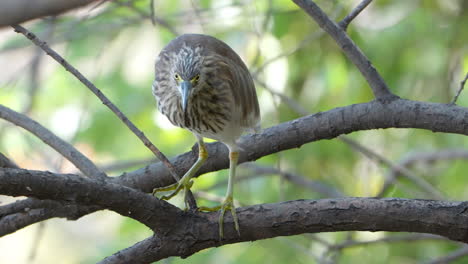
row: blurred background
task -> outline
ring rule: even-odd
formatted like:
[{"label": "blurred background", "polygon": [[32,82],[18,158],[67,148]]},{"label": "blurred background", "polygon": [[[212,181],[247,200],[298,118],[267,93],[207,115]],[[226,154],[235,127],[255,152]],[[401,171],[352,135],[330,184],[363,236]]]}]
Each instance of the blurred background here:
[{"label": "blurred background", "polygon": [[[228,43],[248,65],[256,82],[262,116],[262,127],[266,128],[304,115],[373,99],[370,89],[358,70],[350,63],[333,40],[290,0],[177,0],[173,1],[119,0],[93,5],[58,16],[28,22],[23,25],[44,40],[89,79],[137,125],[167,156],[172,157],[190,150],[195,141],[189,132],[172,126],[157,110],[151,91],[155,58],[163,46],[181,33],[202,33],[212,35]],[[468,140],[463,136],[412,129],[388,129],[356,132],[343,139],[324,140],[265,157],[255,162],[239,166],[235,196],[241,206],[298,199],[315,199],[345,196],[372,196],[458,200],[467,200]],[[451,102],[468,70],[468,1],[432,1],[379,0],[372,3],[350,25],[348,33],[374,64],[394,93],[406,99],[444,103]],[[9,28],[2,28],[0,34],[0,104],[26,114],[75,146],[111,175],[116,176],[145,166],[154,161],[151,153],[86,87],[29,41]],[[160,263],[427,263],[458,252],[462,257],[452,263],[467,263],[468,247],[436,236],[381,232],[336,232],[282,237],[251,243],[242,243],[204,250],[186,259],[168,258]],[[101,211],[74,221],[55,219],[30,226],[0,239],[0,263],[94,263],[151,235],[151,231],[142,224],[109,211]],[[0,150],[23,168],[61,172],[77,172],[76,168],[45,144],[22,129],[0,120]],[[200,205],[214,205],[224,196],[228,172],[224,170],[199,177],[193,187]],[[339,21],[361,1],[320,0],[316,3],[335,21]],[[408,166],[409,172],[399,176],[388,164]],[[457,101],[460,106],[468,106],[468,96],[465,90]],[[0,203],[12,202],[11,198],[0,196]],[[171,203],[184,206],[180,196]],[[363,154],[362,147],[372,152]]]}]

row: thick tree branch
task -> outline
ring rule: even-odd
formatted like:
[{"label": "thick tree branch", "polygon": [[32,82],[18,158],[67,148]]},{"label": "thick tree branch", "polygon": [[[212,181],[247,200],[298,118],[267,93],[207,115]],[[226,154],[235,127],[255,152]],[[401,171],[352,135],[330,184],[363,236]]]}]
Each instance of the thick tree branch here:
[{"label": "thick tree branch", "polygon": [[[468,204],[464,202],[450,202],[427,200],[413,200],[390,198],[385,199],[371,198],[343,198],[341,199],[306,200],[291,201],[273,204],[265,204],[239,208],[238,213],[241,232],[241,237],[236,236],[235,229],[231,228],[222,244],[228,244],[263,239],[280,236],[287,236],[305,233],[332,232],[337,231],[383,231],[428,233],[445,236],[453,240],[468,242]],[[199,232],[199,237],[186,231],[173,233],[169,236],[152,237],[118,253],[106,259],[101,263],[124,263],[130,252],[134,262],[141,263],[147,263],[173,256],[186,257],[203,249],[220,245],[216,238],[217,234],[205,226],[206,222],[200,222],[200,226],[194,227],[197,229],[206,230],[206,232]],[[215,219],[217,214],[206,214]],[[231,223],[224,225],[228,228]]]},{"label": "thick tree branch", "polygon": [[[297,148],[304,144],[323,139],[333,138],[339,135],[364,130],[395,127],[400,128],[420,128],[438,132],[454,133],[468,135],[468,109],[453,105],[421,102],[399,99],[387,104],[382,104],[377,101],[338,108],[293,120],[264,130],[261,134],[243,136],[240,141],[242,148],[240,162],[252,161],[267,155],[293,148]],[[138,170],[123,174],[122,176],[109,179],[113,182],[147,192],[151,192],[153,188],[168,185],[175,182],[164,165],[160,163],[154,163]],[[229,163],[227,150],[222,143],[211,143],[207,145],[210,157],[197,175],[228,168]],[[172,161],[181,171],[188,170],[197,158],[197,152],[194,150],[175,157]],[[278,144],[272,145],[272,140]]]},{"label": "thick tree branch", "polygon": [[106,258],[97,264],[115,264],[119,263],[123,264],[128,263],[150,263],[156,259],[162,259],[160,255],[161,253],[161,247],[164,246],[161,241],[157,236],[152,236],[138,243],[131,247],[122,250]]},{"label": "thick tree branch", "polygon": [[134,263],[147,263],[171,256],[179,256],[186,257],[203,249],[228,244],[305,233],[309,233],[356,230],[361,231],[384,231],[429,233],[443,236],[456,241],[468,242],[468,203],[424,200],[361,198],[351,198],[291,201],[273,204],[264,204],[238,208],[238,214],[241,232],[240,238],[233,227],[230,215],[225,220],[225,239],[220,243],[216,226],[219,213],[208,213],[200,214],[186,213],[167,203],[151,196],[128,188],[76,176],[18,169],[0,169],[0,193],[16,196],[25,195],[46,199],[66,200],[84,204],[99,205],[140,221],[155,230],[157,236],[142,242],[127,250],[131,252],[141,252],[141,246],[152,251],[135,258]]},{"label": "thick tree branch", "polygon": [[28,196],[40,199],[47,199],[63,201],[71,201],[79,204],[100,206],[114,211],[122,215],[131,217],[146,225],[154,230],[166,230],[171,228],[173,222],[178,220],[183,213],[180,209],[164,201],[159,200],[151,195],[123,186],[68,174],[55,174],[48,172],[17,169],[0,169],[0,193],[12,196]]},{"label": "thick tree branch", "polygon": [[372,64],[364,54],[348,36],[342,28],[328,18],[328,16],[313,2],[309,0],[292,0],[316,21],[318,25],[332,37],[351,61],[360,71],[369,84],[373,92],[376,99],[385,101],[397,98],[397,96],[393,95],[380,75]]},{"label": "thick tree branch", "polygon": [[101,209],[103,208],[99,206],[85,206],[70,202],[47,200],[39,200],[32,197],[9,204],[0,207],[0,237],[14,232],[32,224],[56,217],[65,218],[71,220],[75,220],[85,215]]},{"label": "thick tree branch", "polygon": [[[384,128],[416,128],[425,129],[435,132],[442,132],[468,135],[468,109],[453,105],[414,101],[398,99],[385,104],[375,101],[336,108],[331,110],[303,117],[266,129],[259,134],[243,136],[238,142],[242,147],[239,162],[253,161],[267,155],[294,148],[298,148],[304,144],[324,139],[331,139],[343,134],[364,130]],[[155,187],[166,186],[174,182],[162,164],[156,163],[112,179],[118,183],[149,192]],[[209,158],[197,175],[228,168],[228,149],[220,143],[209,143],[207,147],[209,154]],[[192,151],[178,156],[170,161],[183,171],[188,170],[197,158],[196,151]]]},{"label": "thick tree branch", "polygon": [[10,109],[0,104],[0,118],[8,121],[20,127],[21,127],[35,135],[45,143],[50,146],[62,155],[73,164],[82,172],[89,177],[103,180],[106,179],[106,175],[98,169],[96,165],[83,154],[71,145],[57,136],[45,127],[26,116]]},{"label": "thick tree branch", "polygon": [[65,1],[59,0],[9,0],[0,2],[0,28],[5,26],[17,24],[33,19],[45,16],[51,16],[79,7],[86,5],[97,0],[69,0]]},{"label": "thick tree branch", "polygon": [[[234,230],[230,215],[226,216],[226,240],[219,242],[217,230],[218,213],[197,214],[184,212],[165,202],[136,190],[118,185],[122,184],[150,192],[153,187],[167,185],[173,180],[165,167],[158,163],[113,179],[116,184],[68,175],[17,169],[0,169],[0,193],[16,196],[23,195],[52,200],[40,200],[28,199],[0,208],[0,228],[6,227],[7,232],[18,229],[18,225],[23,226],[55,216],[70,217],[67,206],[72,206],[75,217],[97,210],[107,208],[137,220],[153,229],[157,234],[106,259],[101,263],[148,263],[172,256],[186,257],[203,249],[228,244],[298,234],[349,230],[422,232],[445,236],[453,240],[468,242],[468,204],[463,202],[446,202],[423,200],[356,198],[294,201],[275,204],[265,204],[239,208],[238,213],[242,233],[239,238]],[[311,1],[294,0],[305,10],[334,38],[349,58],[360,70],[372,88],[377,101],[339,108],[294,120],[265,130],[262,134],[245,136],[241,140],[242,151],[241,162],[254,160],[266,155],[297,147],[316,140],[333,138],[339,135],[361,130],[395,127],[404,128],[420,128],[434,131],[468,135],[468,109],[451,105],[418,102],[399,99],[391,93],[381,77],[365,56],[340,27],[333,22]],[[209,144],[209,152],[212,157],[198,174],[228,167],[227,150],[219,143]],[[89,83],[98,97],[103,94],[62,58],[33,35],[18,26],[14,26],[49,54],[84,83]],[[174,161],[178,168],[188,169],[196,157],[195,151],[175,157]],[[356,11],[356,16],[363,8],[358,7],[351,14]],[[163,163],[170,164],[164,156]],[[136,134],[145,138],[144,133]],[[169,164],[168,169],[175,172]]]}]

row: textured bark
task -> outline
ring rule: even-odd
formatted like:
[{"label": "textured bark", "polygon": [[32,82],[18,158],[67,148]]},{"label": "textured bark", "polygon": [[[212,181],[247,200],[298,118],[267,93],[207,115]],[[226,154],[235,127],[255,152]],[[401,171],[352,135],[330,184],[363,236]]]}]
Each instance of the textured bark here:
[{"label": "textured bark", "polygon": [[[144,192],[150,192],[153,188],[168,185],[174,181],[164,165],[157,163],[115,178],[101,180],[82,178],[76,175],[16,169],[3,158],[0,167],[0,193],[12,196],[23,196],[34,197],[0,207],[0,235],[8,234],[33,223],[54,217],[63,217],[74,219],[97,210],[108,209],[141,222],[155,231],[155,235],[105,259],[101,263],[148,263],[172,256],[187,257],[203,249],[233,243],[306,233],[345,231],[373,231],[418,232],[440,235],[456,241],[468,242],[468,222],[467,203],[426,200],[359,198],[349,198],[314,200],[301,200],[272,204],[264,204],[238,208],[237,212],[239,219],[241,235],[237,237],[230,214],[226,214],[225,225],[225,239],[220,241],[217,227],[218,213],[185,212]],[[405,100],[393,95],[375,68],[344,31],[346,20],[352,20],[355,15],[351,14],[339,26],[328,18],[315,3],[309,0],[293,0],[301,7],[334,39],[346,55],[362,73],[376,97],[376,101],[342,107],[304,117],[266,129],[261,133],[242,137],[239,143],[242,148],[240,162],[250,161],[281,151],[299,147],[304,144],[323,139],[331,139],[343,134],[364,130],[390,128],[417,128],[438,132],[468,135],[468,109],[452,105]],[[228,168],[228,152],[224,145],[217,143],[207,145],[210,158],[197,174]],[[53,57],[85,84],[94,86],[66,61],[30,32],[27,37]],[[197,157],[195,150],[176,157],[172,160],[181,176],[193,163]],[[4,18],[1,14],[7,10],[4,3],[0,3],[0,28]],[[370,1],[364,1],[354,10],[357,15]],[[43,14],[31,16],[28,12],[22,12],[23,20]],[[62,12],[49,8],[47,15]],[[65,1],[64,6],[81,1]],[[20,33],[22,27],[14,26]],[[30,6],[40,1],[31,1]],[[25,2],[17,0],[16,5]]]},{"label": "textured bark", "polygon": [[[186,257],[203,249],[233,243],[306,233],[345,231],[373,231],[418,232],[440,235],[456,241],[468,242],[468,203],[427,200],[414,200],[391,198],[382,199],[374,198],[347,198],[312,200],[300,200],[271,204],[262,204],[239,208],[237,212],[240,224],[241,236],[236,235],[230,213],[225,216],[225,239],[220,242],[217,228],[218,212],[209,213],[185,212],[152,196],[129,188],[72,175],[56,174],[45,172],[16,169],[1,169],[0,174],[0,192],[13,196],[26,195],[43,199],[65,200],[74,201],[80,204],[89,204],[114,211],[142,222],[157,232],[155,236],[108,258],[102,263],[123,263],[130,258],[139,263],[147,263],[171,256],[179,256]],[[138,257],[138,252],[148,247],[153,250]]]},{"label": "textured bark", "polygon": [[[136,190],[151,191],[154,187],[168,185],[173,179],[162,164],[157,163],[113,179],[114,184],[96,180],[81,178],[75,175],[58,175],[47,172],[7,169],[0,169],[0,193],[15,196],[22,195],[50,200],[59,200],[40,210],[41,204],[31,200],[31,205],[37,208],[26,214],[20,212],[0,215],[0,234],[7,234],[33,223],[54,217],[76,218],[100,209],[106,208],[138,220],[164,236],[157,241],[164,241],[159,249],[148,254],[159,260],[163,256],[186,256],[204,248],[222,245],[218,242],[217,223],[217,213],[207,214],[184,213],[171,205]],[[332,138],[342,134],[363,130],[394,127],[427,129],[437,132],[468,134],[468,109],[452,105],[411,101],[399,99],[384,103],[377,101],[338,108],[297,119],[266,129],[260,134],[243,136],[240,141],[242,147],[241,162],[249,161],[284,150],[294,148],[313,141]],[[421,227],[422,223],[401,222],[399,226],[392,226],[387,222],[382,223],[386,218],[373,219],[353,225],[338,222],[334,223],[324,215],[320,216],[328,222],[314,229],[310,226],[306,229],[300,227],[299,223],[295,223],[295,228],[287,227],[288,220],[284,220],[280,226],[263,227],[274,220],[262,211],[267,208],[278,213],[286,203],[276,205],[242,208],[238,214],[241,222],[242,238],[237,238],[227,215],[226,230],[227,240],[222,243],[232,243],[306,232],[315,232],[349,230],[376,230],[422,232],[444,235],[452,239],[465,241],[464,222],[437,225],[437,220]],[[221,143],[208,144],[208,150],[211,156],[199,174],[228,167],[227,150]],[[196,158],[196,150],[176,157],[173,161],[181,173],[190,167]],[[454,209],[446,212],[440,211],[444,216],[437,219],[448,220],[459,217],[459,212]],[[257,215],[248,214],[250,210],[259,211]],[[64,207],[64,200],[71,210],[67,212]],[[459,207],[461,204],[450,204],[450,208]],[[264,230],[262,234],[251,235],[260,230]],[[289,204],[293,209],[299,202]],[[254,215],[263,219],[254,221]],[[167,246],[179,248],[177,252]],[[432,205],[429,201],[421,207]],[[421,214],[424,220],[431,219]],[[386,208],[380,207],[384,215]],[[174,222],[179,223],[174,230]],[[186,242],[187,237],[194,238]],[[134,247],[127,250],[139,250]]]},{"label": "textured bark", "polygon": [[[401,99],[397,99],[384,103],[377,101],[341,107],[300,118],[265,129],[259,134],[247,135],[238,140],[242,148],[239,162],[253,161],[267,155],[294,148],[298,148],[307,143],[325,139],[331,139],[343,134],[366,130],[389,128],[414,128],[425,129],[435,132],[441,132],[468,135],[468,108],[447,104],[412,101]],[[165,186],[175,182],[161,163],[156,163],[112,179],[114,182],[149,192],[155,187]],[[228,168],[229,164],[227,147],[220,143],[207,144],[209,156],[207,161],[200,170],[197,175]],[[196,150],[181,155],[171,160],[180,173],[186,172],[197,158]]]},{"label": "textured bark", "polygon": [[54,174],[50,172],[26,170],[20,169],[4,169],[0,171],[0,193],[12,196],[25,196],[34,197],[40,199],[46,199],[62,201],[72,201],[78,204],[87,205],[95,205],[112,210],[122,215],[136,219],[154,230],[163,229],[166,227],[171,227],[173,221],[177,221],[183,215],[183,211],[174,206],[151,195],[123,186],[102,181],[80,177],[76,175],[68,174]]},{"label": "textured bark", "polygon": [[104,208],[94,205],[88,206],[84,206],[71,202],[47,200],[40,200],[32,198],[28,198],[0,207],[0,237],[12,233],[29,225],[49,219],[57,217],[60,218],[65,218],[71,220],[75,220],[83,216]]}]

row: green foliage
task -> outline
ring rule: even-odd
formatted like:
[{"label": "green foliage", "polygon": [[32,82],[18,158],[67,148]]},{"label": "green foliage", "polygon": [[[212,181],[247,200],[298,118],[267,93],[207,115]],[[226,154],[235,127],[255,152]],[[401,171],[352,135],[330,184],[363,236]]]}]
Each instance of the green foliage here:
[{"label": "green foliage", "polygon": [[[155,15],[176,29],[179,33],[198,32],[213,35],[226,41],[243,57],[253,72],[279,54],[296,51],[269,64],[257,77],[269,87],[257,84],[264,128],[297,118],[302,114],[270,95],[268,88],[285,94],[310,113],[329,110],[341,106],[373,100],[371,91],[360,73],[328,35],[320,33],[319,27],[290,1],[201,1],[155,1]],[[68,15],[57,18],[53,35],[47,42],[89,78],[105,94],[169,157],[188,151],[195,142],[191,134],[178,128],[171,128],[166,119],[156,112],[156,104],[151,94],[154,60],[162,47],[175,36],[159,22],[154,26],[149,22],[149,0],[117,1],[131,6],[107,2],[83,18]],[[466,3],[462,1],[381,1],[374,1],[349,27],[348,33],[382,75],[392,91],[403,98],[446,103],[450,102],[468,68],[467,46],[468,40]],[[93,161],[104,164],[151,157],[150,151],[93,95],[76,79],[48,58],[44,56],[32,117],[82,148]],[[389,169],[366,157],[338,139],[317,142],[257,160],[258,165],[280,168],[337,189],[347,196],[372,196],[379,193]],[[162,263],[316,263],[318,258],[326,246],[306,235],[225,246],[202,251],[185,260],[174,258]],[[466,137],[411,129],[390,129],[386,130],[356,132],[349,137],[396,163],[414,152],[431,152],[451,148],[467,148]],[[336,259],[340,263],[416,263],[445,255],[458,248],[454,243],[428,240],[423,242],[381,243],[343,249]],[[235,197],[243,204],[275,202],[283,200],[326,198],[321,194],[283,179],[278,174],[268,174],[236,184]],[[0,57],[18,53],[28,55],[16,57],[15,63],[24,64],[22,71],[7,73],[0,84],[0,103],[21,111],[29,94],[29,75],[31,54],[26,41],[20,36],[12,35],[0,43]],[[415,164],[411,169],[420,177],[432,184],[450,199],[463,200],[468,199],[466,172],[468,168],[466,161],[448,161]],[[31,147],[24,138],[19,144],[15,128],[2,128],[4,136],[0,137],[0,150],[6,150],[15,160],[26,163],[30,156],[39,157],[37,163],[57,156],[38,143]],[[94,262],[137,241],[133,234],[140,239],[151,234],[140,224],[126,218],[115,231],[117,239],[109,240],[95,257],[75,260],[77,262]],[[193,188],[223,197],[226,185],[210,189],[215,184],[227,178],[226,171],[220,171],[198,178]],[[386,194],[393,197],[424,198],[431,197],[409,181],[403,179]],[[347,1],[317,1],[336,21],[345,16],[353,6]],[[315,235],[332,244],[347,240],[346,233],[327,233]],[[395,234],[366,232],[351,236],[358,241],[390,236]],[[51,21],[37,21],[32,28],[36,32],[46,32]],[[71,105],[70,120],[56,120],[54,116]],[[467,106],[468,98],[465,90],[458,100],[458,105]],[[256,172],[240,167],[241,176],[249,176]],[[71,120],[76,120],[75,129],[68,127]],[[82,250],[91,250],[91,240]],[[213,204],[201,199],[200,204]]]}]

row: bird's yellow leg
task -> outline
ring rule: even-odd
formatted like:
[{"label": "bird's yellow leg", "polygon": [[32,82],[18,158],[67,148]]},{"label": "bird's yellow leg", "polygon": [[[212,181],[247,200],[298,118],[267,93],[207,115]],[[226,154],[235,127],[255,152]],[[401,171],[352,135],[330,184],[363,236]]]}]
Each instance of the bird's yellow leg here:
[{"label": "bird's yellow leg", "polygon": [[234,227],[240,237],[240,232],[237,215],[236,213],[236,209],[233,203],[233,186],[236,168],[239,156],[239,152],[235,151],[230,151],[229,155],[230,163],[229,177],[228,182],[228,186],[226,195],[225,199],[221,205],[214,207],[200,207],[199,210],[206,211],[216,211],[220,210],[219,223],[219,235],[222,240],[224,236],[224,231],[223,227],[224,221],[224,215],[227,210],[229,210],[233,217]]},{"label": "bird's yellow leg", "polygon": [[198,141],[199,151],[199,156],[197,160],[194,164],[184,176],[177,182],[168,186],[163,187],[159,188],[155,188],[153,191],[153,195],[159,192],[169,191],[174,190],[173,192],[167,195],[161,197],[161,199],[166,200],[170,199],[176,195],[184,188],[184,202],[185,200],[186,194],[193,184],[193,180],[191,179],[200,168],[206,160],[208,156],[208,153],[202,138],[197,137]]}]

